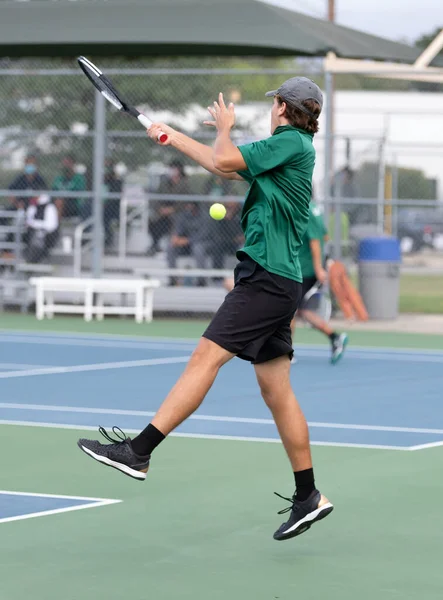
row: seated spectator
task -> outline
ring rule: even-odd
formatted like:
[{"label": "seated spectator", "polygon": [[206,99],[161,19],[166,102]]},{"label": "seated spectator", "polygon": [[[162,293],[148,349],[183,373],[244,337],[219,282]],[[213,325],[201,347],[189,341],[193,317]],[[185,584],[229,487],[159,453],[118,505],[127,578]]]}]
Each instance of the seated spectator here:
[{"label": "seated spectator", "polygon": [[54,247],[57,241],[59,230],[59,220],[57,208],[49,195],[44,194],[38,197],[36,204],[31,204],[26,211],[26,231],[24,237],[24,241],[26,245],[25,254],[26,261],[35,263],[40,262],[47,258],[51,249]]},{"label": "seated spectator", "polygon": [[227,196],[232,195],[232,181],[221,177],[216,175],[211,175],[207,180],[203,192],[206,195],[216,198],[226,197]]},{"label": "seated spectator", "polygon": [[[120,198],[106,198],[105,196],[104,201],[103,218],[105,234],[105,248],[112,246],[113,236],[112,223],[115,221],[119,221],[120,213]],[[115,162],[111,159],[106,159],[105,164],[104,184],[106,192],[122,194],[123,181],[115,175]]]},{"label": "seated spectator", "polygon": [[[152,238],[152,244],[148,251],[148,255],[154,255],[160,250],[159,243],[162,238],[170,235],[175,213],[176,212],[177,202],[165,200],[166,201],[154,201],[150,202],[149,232]],[[190,190],[187,176],[185,172],[183,163],[179,160],[174,160],[169,165],[170,169],[169,173],[161,178],[159,187],[157,194],[173,195],[182,194],[190,194]]]},{"label": "seated spectator", "polygon": [[[44,190],[48,188],[45,179],[39,174],[37,158],[34,154],[29,154],[26,159],[22,173],[16,176],[9,186],[8,190],[15,191],[19,191]],[[28,196],[17,196],[13,195],[9,197],[9,203],[3,210],[11,211],[11,217],[13,217],[14,211],[25,211],[32,199]],[[1,258],[12,259],[14,256],[9,247],[1,252]],[[7,227],[14,220],[4,217],[0,219],[0,226]],[[8,232],[3,240],[9,244],[14,242],[14,233]]]},{"label": "seated spectator", "polygon": [[[169,246],[167,250],[167,262],[169,268],[176,268],[177,264],[177,258],[180,256],[193,256],[196,263],[196,267],[201,269],[206,267],[206,260],[208,247],[211,234],[211,226],[209,214],[207,210],[203,210],[196,202],[186,204],[175,216]],[[177,285],[177,278],[171,278],[172,285]],[[202,280],[199,285],[204,285]]]},{"label": "seated spectator", "polygon": [[[76,161],[72,154],[68,154],[62,160],[62,166],[60,174],[54,180],[52,189],[58,191],[86,191],[86,181],[84,175],[80,174],[75,171]],[[68,217],[79,216],[84,220],[90,216],[92,212],[92,204],[91,199],[77,198],[75,196],[71,197],[56,198],[55,202],[58,212],[60,221],[63,216]]]},{"label": "seated spectator", "polygon": [[[26,157],[24,168],[22,172],[13,180],[8,189],[12,191],[23,191],[38,190],[40,191],[47,190],[47,185],[45,180],[38,171],[38,166],[37,157],[31,154]],[[10,210],[25,209],[28,207],[30,201],[30,197],[24,197],[10,196]]]},{"label": "seated spectator", "polygon": [[236,251],[241,247],[244,241],[243,233],[240,221],[241,204],[231,201],[225,202],[226,211],[226,215],[223,220],[217,221],[212,220],[211,225],[211,244],[209,248],[209,252],[212,257],[214,269],[223,269],[226,257],[235,255]]}]

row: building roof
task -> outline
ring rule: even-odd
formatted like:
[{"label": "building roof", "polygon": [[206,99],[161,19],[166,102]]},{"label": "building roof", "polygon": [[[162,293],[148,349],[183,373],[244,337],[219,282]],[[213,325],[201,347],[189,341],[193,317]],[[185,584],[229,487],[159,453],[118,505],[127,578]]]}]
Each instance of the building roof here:
[{"label": "building roof", "polygon": [[257,0],[76,0],[33,0],[26,2],[3,0],[0,4],[0,56],[63,56],[81,54],[106,56],[181,55],[204,55],[323,56],[330,50],[343,58],[365,58],[412,63],[420,52],[415,48],[318,19]]}]

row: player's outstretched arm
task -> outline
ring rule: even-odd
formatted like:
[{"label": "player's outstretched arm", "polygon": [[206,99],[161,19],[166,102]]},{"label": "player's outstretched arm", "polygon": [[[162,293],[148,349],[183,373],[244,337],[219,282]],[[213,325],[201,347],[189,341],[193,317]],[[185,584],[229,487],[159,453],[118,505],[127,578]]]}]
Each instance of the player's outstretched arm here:
[{"label": "player's outstretched arm", "polygon": [[212,107],[207,108],[214,121],[205,121],[204,124],[217,128],[217,136],[214,148],[213,156],[214,166],[222,172],[243,171],[247,170],[247,166],[241,152],[230,138],[230,133],[235,123],[235,115],[233,102],[226,107],[222,93],[219,94],[218,102],[214,102]]},{"label": "player's outstretched arm", "polygon": [[322,262],[322,253],[320,241],[317,239],[311,239],[309,243],[311,252],[314,269],[317,281],[323,284],[327,278],[327,273],[323,267]]},{"label": "player's outstretched arm", "polygon": [[[170,145],[199,164],[208,171],[226,179],[233,179],[242,180],[242,177],[233,171],[229,172],[222,171],[216,168],[214,164],[214,151],[212,147],[200,143],[186,135],[162,123],[154,123],[147,132],[150,138],[163,146]],[[167,134],[167,141],[163,143],[158,142],[158,136],[161,131]]]}]

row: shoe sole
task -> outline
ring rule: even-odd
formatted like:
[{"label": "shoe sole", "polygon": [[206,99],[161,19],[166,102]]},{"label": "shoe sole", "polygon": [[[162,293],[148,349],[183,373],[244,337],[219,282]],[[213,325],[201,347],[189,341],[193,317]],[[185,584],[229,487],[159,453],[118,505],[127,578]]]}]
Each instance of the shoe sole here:
[{"label": "shoe sole", "polygon": [[283,541],[297,536],[308,531],[313,524],[325,518],[332,512],[334,508],[332,504],[328,502],[321,507],[310,513],[289,529],[278,537],[273,536],[276,541]]},{"label": "shoe sole", "polygon": [[118,470],[123,473],[137,480],[142,481],[146,479],[146,472],[141,471],[137,471],[128,466],[121,463],[115,462],[108,458],[94,453],[94,452],[77,442],[78,447],[85,453],[92,458],[100,463]]},{"label": "shoe sole", "polygon": [[346,337],[343,342],[343,349],[339,356],[335,358],[333,356],[331,359],[331,364],[334,365],[338,363],[341,359],[342,358],[347,346],[348,342],[348,337]]}]

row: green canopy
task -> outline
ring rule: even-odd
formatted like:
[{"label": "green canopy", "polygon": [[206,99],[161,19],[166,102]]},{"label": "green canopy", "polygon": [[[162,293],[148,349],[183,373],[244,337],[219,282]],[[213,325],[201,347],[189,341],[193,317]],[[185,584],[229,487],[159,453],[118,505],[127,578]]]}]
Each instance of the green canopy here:
[{"label": "green canopy", "polygon": [[412,63],[420,52],[410,46],[370,35],[256,0],[76,0],[33,0],[26,2],[3,0],[0,4],[0,56],[62,56],[82,54],[95,55],[210,55],[323,56],[329,51],[346,58],[367,58]]}]

